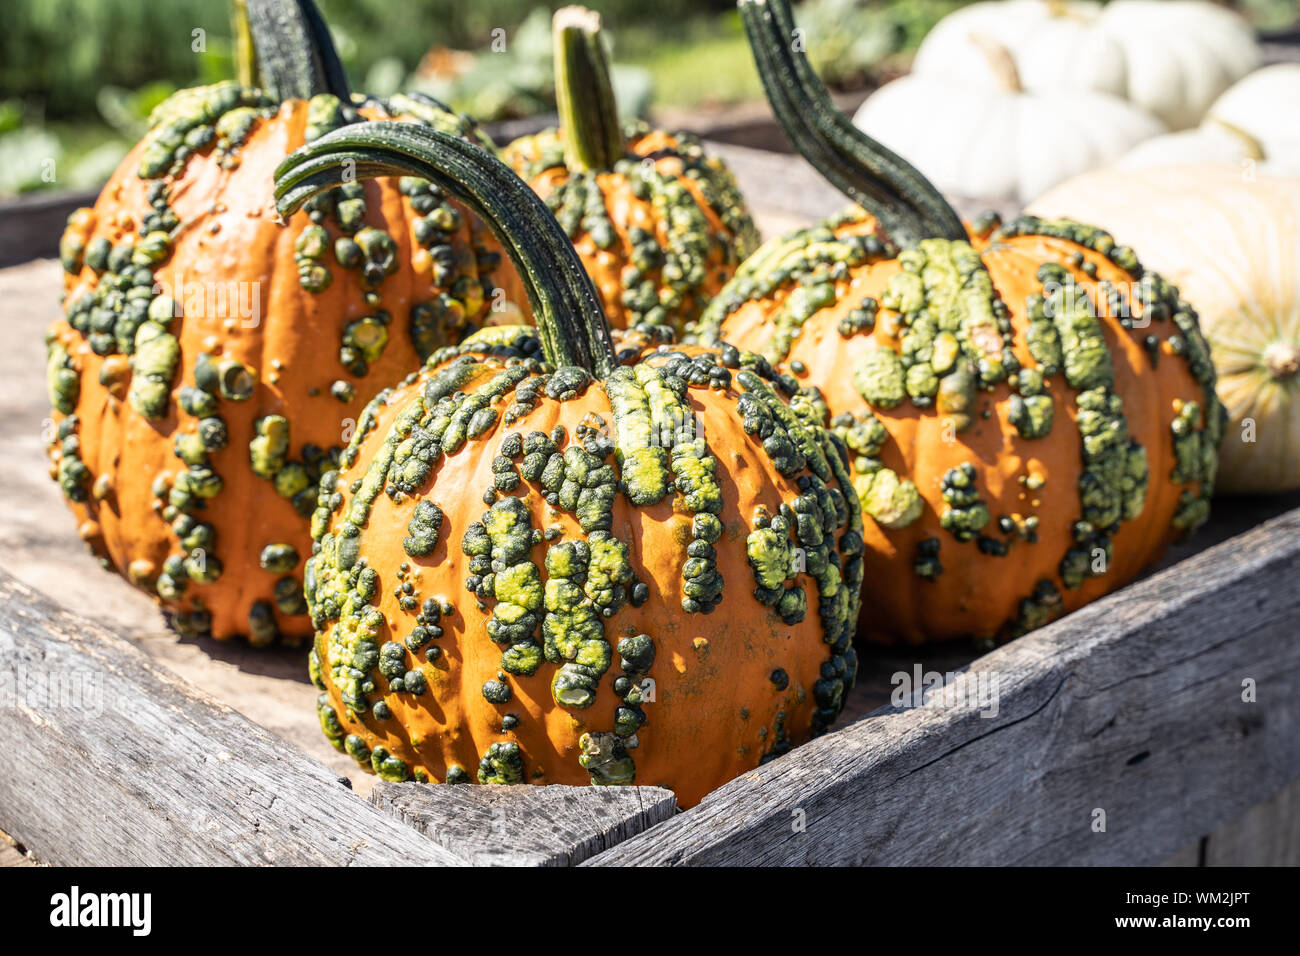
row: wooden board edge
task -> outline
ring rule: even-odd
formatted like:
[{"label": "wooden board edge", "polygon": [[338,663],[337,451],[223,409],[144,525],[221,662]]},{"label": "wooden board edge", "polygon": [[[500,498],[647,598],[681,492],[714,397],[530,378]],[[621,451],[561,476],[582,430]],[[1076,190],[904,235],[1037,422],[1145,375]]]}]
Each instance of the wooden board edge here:
[{"label": "wooden board edge", "polygon": [[675,796],[670,790],[654,787],[450,785],[380,782],[370,797],[371,802],[462,858],[480,865],[573,866],[673,816],[677,811]]}]

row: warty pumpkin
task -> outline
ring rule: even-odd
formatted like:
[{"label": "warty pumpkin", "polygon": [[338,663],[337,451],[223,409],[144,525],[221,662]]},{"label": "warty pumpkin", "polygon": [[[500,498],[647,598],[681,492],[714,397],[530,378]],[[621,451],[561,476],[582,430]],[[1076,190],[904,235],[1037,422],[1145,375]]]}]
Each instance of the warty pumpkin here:
[{"label": "warty pumpkin", "polygon": [[991,638],[1022,633],[1129,581],[1174,538],[1195,528],[1207,515],[1223,421],[1211,360],[1194,311],[1168,282],[1141,267],[1135,253],[1100,230],[1071,221],[1026,217],[1001,225],[991,218],[967,229],[932,186],[902,160],[858,132],[834,107],[807,61],[788,41],[794,26],[786,0],[741,0],[742,14],[773,110],[800,153],[859,204],[829,221],[766,243],[701,317],[699,338],[719,336],[787,367],[808,387],[851,452],[867,542],[860,635],[871,640],[918,643],[968,636]]},{"label": "warty pumpkin", "polygon": [[369,124],[338,131],[300,149],[279,171],[280,207],[287,212],[337,180],[350,161],[362,176],[407,172],[430,180],[465,200],[496,230],[528,283],[542,356],[508,342],[515,330],[493,331],[431,360],[424,370],[370,403],[337,471],[323,476],[306,595],[318,631],[312,658],[322,726],[335,745],[385,778],[479,783],[650,784],[672,787],[683,806],[691,806],[720,784],[831,725],[857,670],[852,640],[861,576],[861,523],[841,441],[782,401],[765,362],[726,346],[717,352],[653,350],[647,360],[617,367],[595,288],[561,227],[523,181],[489,155],[437,130],[394,124]]},{"label": "warty pumpkin", "polygon": [[638,121],[623,129],[618,116],[598,14],[581,7],[565,7],[554,16],[556,94],[560,127],[514,141],[502,151],[506,162],[543,197],[566,230],[596,284],[609,322],[617,329],[641,323],[669,324],[681,331],[734,273],[736,265],[758,245],[758,234],[734,178],[719,159],[708,156],[697,138],[688,133],[659,130]]},{"label": "warty pumpkin", "polygon": [[80,535],[103,559],[162,602],[182,630],[225,638],[244,633],[253,644],[311,636],[300,580],[319,474],[329,469],[366,400],[458,336],[484,311],[501,257],[494,238],[460,205],[414,177],[348,184],[318,198],[285,229],[275,221],[272,171],[294,148],[360,116],[433,125],[482,142],[478,129],[432,100],[416,96],[352,101],[325,27],[309,0],[248,0],[266,90],[228,82],[178,92],[155,110],[151,130],[124,160],[92,207],[73,213],[60,246],[65,278],[65,315],[47,334],[50,397],[54,408],[50,466],[79,522]]},{"label": "warty pumpkin", "polygon": [[1270,493],[1300,489],[1300,180],[1260,174],[1248,179],[1236,163],[1101,170],[1062,185],[1034,201],[1029,210],[1040,215],[1089,215],[1120,239],[1142,249],[1144,260],[1174,281],[1198,311],[1217,371],[1218,391],[1231,417],[1219,455],[1219,490],[1229,493]]}]

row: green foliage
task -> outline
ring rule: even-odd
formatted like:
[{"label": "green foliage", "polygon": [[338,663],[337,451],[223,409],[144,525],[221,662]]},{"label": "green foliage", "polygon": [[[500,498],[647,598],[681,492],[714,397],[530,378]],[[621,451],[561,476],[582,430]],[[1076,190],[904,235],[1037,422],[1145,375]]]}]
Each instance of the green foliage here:
[{"label": "green foliage", "polygon": [[[36,188],[94,185],[140,133],[151,106],[173,89],[232,76],[229,0],[4,0],[4,27],[0,37],[0,195]],[[423,89],[484,120],[530,115],[553,108],[549,12],[569,0],[402,0],[318,0],[355,86],[382,96],[403,89]],[[731,0],[588,0],[603,15],[615,58],[614,80],[623,113],[639,115],[650,101],[681,108],[761,99],[762,92]],[[814,65],[832,85],[858,85],[911,52],[937,20],[969,0],[801,0],[795,13]],[[1235,0],[1233,4],[1262,29],[1284,29],[1297,21],[1295,0]],[[424,57],[433,47],[467,52],[442,59],[456,69],[430,70]],[[42,178],[42,160],[54,160],[58,172],[53,184]]]},{"label": "green foliage", "polygon": [[[473,51],[447,51],[443,58],[444,69],[435,73],[426,61],[414,74],[403,78],[397,58],[383,59],[370,70],[365,88],[379,95],[400,89],[421,91],[447,102],[455,109],[485,121],[524,117],[554,109],[553,57],[550,10],[536,6],[518,27],[494,38]],[[651,100],[653,84],[648,70],[614,63],[610,72],[621,114],[627,119],[643,115]]]},{"label": "green foliage", "polygon": [[138,90],[129,90],[107,85],[100,88],[95,101],[102,117],[107,124],[131,140],[141,139],[149,127],[148,120],[152,110],[175,92],[178,88],[170,81],[158,81],[146,85]]},{"label": "green foliage", "polygon": [[44,175],[52,175],[47,170],[57,171],[57,163],[61,156],[61,148],[56,138],[43,129],[21,127],[0,136],[0,197],[13,195],[46,186]]},{"label": "green foliage", "polygon": [[133,89],[163,78],[179,86],[194,82],[201,75],[201,55],[193,49],[195,45],[214,50],[229,43],[230,26],[227,0],[168,0],[159,3],[146,0],[5,0],[4,30],[0,32],[0,89],[7,95],[40,102],[49,116],[93,115],[97,91],[105,84]]},{"label": "green foliage", "polygon": [[1239,0],[1235,4],[1260,30],[1281,30],[1300,24],[1300,13],[1294,0]]},{"label": "green foliage", "polygon": [[763,93],[739,19],[733,11],[723,16],[697,16],[671,25],[640,26],[618,31],[615,37],[615,50],[619,58],[646,69],[652,78],[656,104],[683,107],[761,100]]},{"label": "green foliage", "polygon": [[861,0],[806,0],[797,8],[797,24],[808,32],[808,56],[825,81],[831,84],[844,84],[862,81],[888,57],[914,51],[925,35],[941,18],[966,4],[965,0],[884,0],[880,3]]},{"label": "green foliage", "polygon": [[546,111],[553,102],[552,51],[550,12],[546,8],[537,7],[515,28],[464,58],[470,64],[464,73],[435,75],[421,70],[406,80],[405,87],[429,93],[482,120],[527,116]]},{"label": "green foliage", "polygon": [[107,179],[130,147],[127,141],[113,136],[101,127],[80,125],[69,127],[65,124],[44,125],[17,100],[0,100],[0,201],[30,191],[45,189],[83,189],[97,187]]}]

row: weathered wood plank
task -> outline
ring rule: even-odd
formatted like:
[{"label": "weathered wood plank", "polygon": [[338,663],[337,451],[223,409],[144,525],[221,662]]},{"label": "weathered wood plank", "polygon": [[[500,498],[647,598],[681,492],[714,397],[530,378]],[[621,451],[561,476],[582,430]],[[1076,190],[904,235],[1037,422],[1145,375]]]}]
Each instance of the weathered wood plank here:
[{"label": "weathered wood plank", "polygon": [[1239,817],[1217,830],[1208,838],[1205,855],[1205,866],[1300,866],[1300,781],[1294,781],[1265,801],[1249,809]]},{"label": "weathered wood plank", "polygon": [[[1300,776],[1300,587],[1300,510],[1295,510],[1117,593],[975,661],[967,675],[995,682],[997,712],[978,701],[879,713],[819,739],[720,788],[696,807],[591,859],[587,864],[1156,864]],[[1254,682],[1256,702],[1243,701],[1243,682]]]},{"label": "weathered wood plank", "polygon": [[1159,865],[1163,867],[1192,868],[1201,866],[1201,855],[1202,843],[1207,838],[1200,838],[1186,845],[1182,849],[1163,860]]},{"label": "weathered wood plank", "polygon": [[1221,826],[1210,835],[1197,839],[1163,862],[1162,866],[1300,866],[1300,779],[1288,785],[1268,799],[1252,807],[1235,819]]},{"label": "weathered wood plank", "polygon": [[354,795],[336,774],[238,713],[196,692],[119,636],[93,622],[60,609],[0,571],[0,740],[0,828],[51,864],[113,865],[296,864],[333,865],[459,865],[461,859]]},{"label": "weathered wood plank", "polygon": [[655,787],[501,786],[431,786],[412,783],[378,783],[370,801],[465,860],[478,865],[566,866],[576,864],[676,814],[676,801],[671,791]]}]

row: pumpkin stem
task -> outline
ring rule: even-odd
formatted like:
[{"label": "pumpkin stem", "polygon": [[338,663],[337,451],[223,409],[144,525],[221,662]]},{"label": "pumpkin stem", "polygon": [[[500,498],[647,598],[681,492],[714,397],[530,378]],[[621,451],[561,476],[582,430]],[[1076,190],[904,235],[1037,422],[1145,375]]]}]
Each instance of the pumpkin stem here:
[{"label": "pumpkin stem", "polygon": [[567,6],[554,13],[553,26],[556,95],[559,125],[565,140],[565,163],[574,172],[609,170],[623,154],[625,146],[610,76],[608,60],[604,47],[599,13],[580,6]]},{"label": "pumpkin stem", "polygon": [[265,90],[278,100],[307,99],[319,94],[333,94],[345,105],[351,103],[351,95],[343,68],[330,36],[328,28],[312,0],[241,0],[247,9],[247,17]]},{"label": "pumpkin stem", "polygon": [[614,350],[599,296],[571,242],[542,199],[495,156],[457,136],[414,123],[368,122],[344,126],[296,150],[276,168],[275,194],[278,212],[286,218],[315,194],[350,181],[388,176],[412,176],[430,180],[463,202],[493,230],[516,265],[525,284],[547,360],[556,366],[579,366],[602,380],[614,369]]},{"label": "pumpkin stem", "polygon": [[902,158],[865,135],[834,105],[803,51],[803,34],[795,28],[788,0],[739,0],[738,6],[770,105],[791,143],[830,182],[875,216],[896,243],[907,246],[927,237],[966,239],[967,235],[960,218],[934,186]]},{"label": "pumpkin stem", "polygon": [[1280,342],[1275,342],[1266,347],[1264,354],[1265,363],[1271,377],[1276,381],[1285,382],[1295,378],[1300,372],[1300,348],[1290,343]]},{"label": "pumpkin stem", "polygon": [[1219,128],[1239,140],[1249,159],[1262,161],[1266,159],[1261,145],[1253,136],[1234,124],[1212,116],[1208,116],[1202,122],[1202,126],[1213,126]]},{"label": "pumpkin stem", "polygon": [[240,85],[246,87],[256,87],[260,85],[256,51],[250,26],[247,7],[247,0],[232,0],[231,8],[232,16],[232,29],[236,78]]},{"label": "pumpkin stem", "polygon": [[984,33],[976,31],[968,34],[969,41],[978,49],[985,58],[1001,91],[1008,93],[1023,93],[1023,87],[1017,66],[1011,52],[1001,43]]}]

